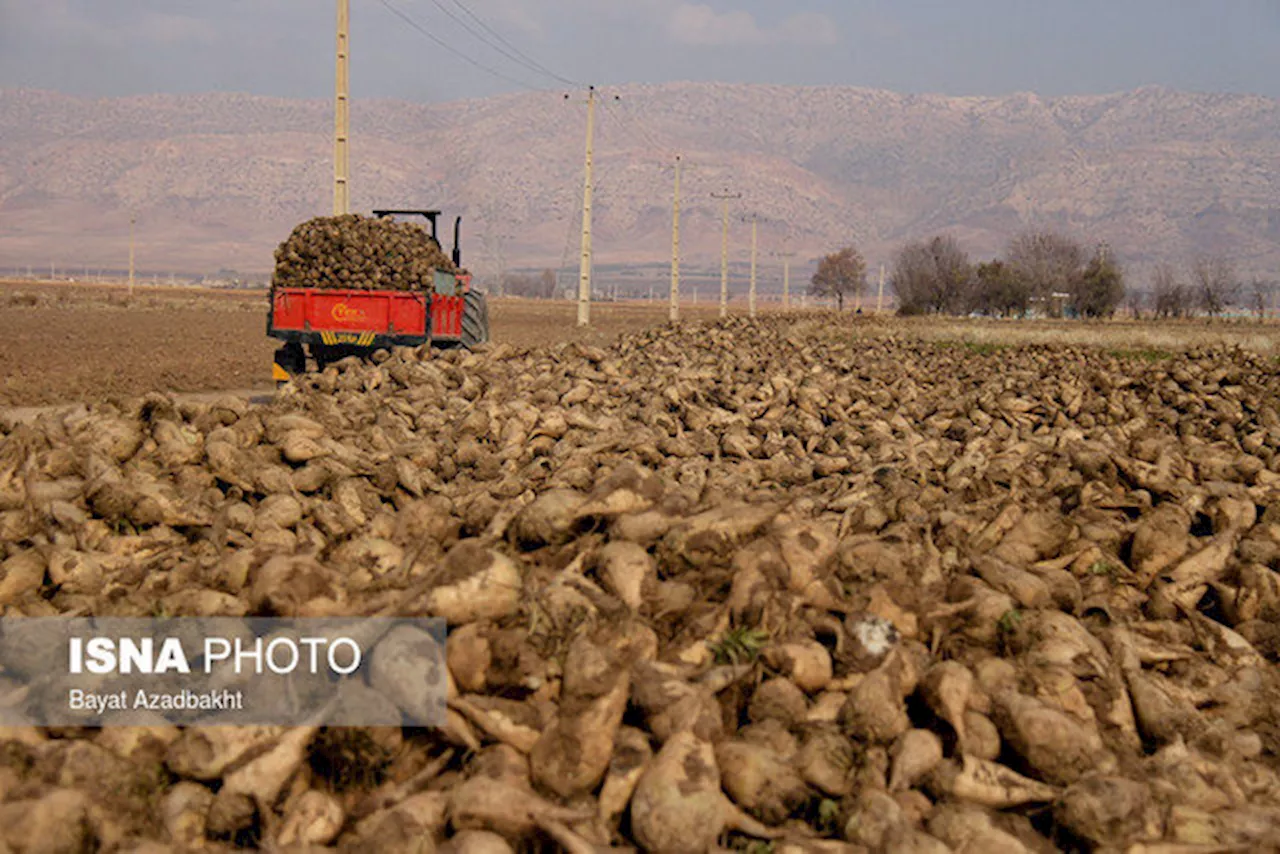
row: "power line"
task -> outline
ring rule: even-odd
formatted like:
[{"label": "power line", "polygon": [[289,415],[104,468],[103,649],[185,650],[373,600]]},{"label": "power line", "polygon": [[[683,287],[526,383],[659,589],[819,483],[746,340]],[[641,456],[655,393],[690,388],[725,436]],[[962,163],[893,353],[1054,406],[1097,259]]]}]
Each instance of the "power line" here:
[{"label": "power line", "polygon": [[487,25],[480,17],[459,0],[451,0],[458,7],[480,26],[483,30],[491,35],[517,55],[527,62],[528,66],[560,82],[577,87],[582,86],[580,82],[569,79],[557,74],[522,52],[514,45],[500,34]]},{"label": "power line", "polygon": [[523,82],[493,69],[481,63],[465,53],[453,47],[432,33],[411,17],[393,5],[387,0],[378,0],[383,6],[421,34],[442,48],[492,76],[496,77],[530,91],[540,91]]},{"label": "power line", "polygon": [[611,105],[606,102],[606,108],[610,114],[636,131],[650,147],[664,153],[674,150],[672,147],[661,144],[647,129],[643,124],[624,111],[614,111]]},{"label": "power line", "polygon": [[[483,44],[516,64],[540,74],[547,74],[547,72],[524,60],[492,42],[447,7],[439,0],[430,0],[438,9],[467,32]],[[555,75],[550,75],[559,80]]]}]

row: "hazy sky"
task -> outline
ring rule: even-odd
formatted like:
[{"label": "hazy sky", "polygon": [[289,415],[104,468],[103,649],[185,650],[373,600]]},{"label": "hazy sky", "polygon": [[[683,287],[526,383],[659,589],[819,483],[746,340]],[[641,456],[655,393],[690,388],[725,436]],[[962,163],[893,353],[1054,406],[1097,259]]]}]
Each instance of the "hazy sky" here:
[{"label": "hazy sky", "polygon": [[[504,57],[459,26],[459,20],[512,56],[521,55],[572,81],[602,85],[680,80],[856,85],[910,92],[993,95],[1026,90],[1049,95],[1113,92],[1150,84],[1207,92],[1245,92],[1280,97],[1280,0],[707,0],[352,0],[352,96],[441,101],[531,88],[562,90],[566,84]],[[331,97],[335,0],[0,0],[0,85],[44,88],[89,95],[228,90],[280,96]],[[511,79],[500,79],[431,42],[393,8],[474,61]],[[515,48],[507,47],[483,29],[480,21]]]}]

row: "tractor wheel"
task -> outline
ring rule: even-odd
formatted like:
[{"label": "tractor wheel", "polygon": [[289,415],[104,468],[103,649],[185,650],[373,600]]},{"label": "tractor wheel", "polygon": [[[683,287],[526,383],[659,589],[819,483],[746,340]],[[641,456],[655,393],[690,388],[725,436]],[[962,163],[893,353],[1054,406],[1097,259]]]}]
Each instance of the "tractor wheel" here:
[{"label": "tractor wheel", "polygon": [[469,350],[480,344],[488,342],[490,336],[488,311],[486,298],[484,294],[476,291],[468,291],[464,296],[464,309],[462,319],[461,344]]}]

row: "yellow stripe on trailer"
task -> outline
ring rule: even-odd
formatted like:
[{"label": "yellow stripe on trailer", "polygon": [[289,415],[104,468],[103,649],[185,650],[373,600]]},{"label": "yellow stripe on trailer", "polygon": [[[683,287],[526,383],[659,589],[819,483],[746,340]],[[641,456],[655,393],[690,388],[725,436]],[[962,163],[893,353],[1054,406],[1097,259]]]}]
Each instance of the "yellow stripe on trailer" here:
[{"label": "yellow stripe on trailer", "polygon": [[283,369],[280,365],[273,362],[272,369],[272,378],[276,381],[288,381],[292,378],[289,373]]}]

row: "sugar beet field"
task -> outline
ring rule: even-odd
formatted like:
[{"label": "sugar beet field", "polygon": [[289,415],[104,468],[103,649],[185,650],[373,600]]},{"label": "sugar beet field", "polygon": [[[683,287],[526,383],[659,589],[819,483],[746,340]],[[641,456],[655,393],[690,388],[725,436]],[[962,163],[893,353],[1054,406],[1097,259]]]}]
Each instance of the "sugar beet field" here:
[{"label": "sugar beet field", "polygon": [[[91,406],[0,420],[0,605],[4,616],[440,616],[448,621],[449,723],[441,728],[13,728],[0,730],[0,851],[518,851],[989,852],[1056,851],[1211,852],[1280,850],[1280,387],[1276,327],[935,323],[813,314],[661,322],[662,308],[600,310],[605,325],[582,336],[569,325],[572,307],[496,302],[494,343],[474,353],[402,351],[372,364],[348,359],[255,405],[235,395],[197,400],[122,383]],[[150,386],[189,391],[216,389],[218,365],[269,361],[260,305],[57,306],[40,295],[4,309],[7,403],[24,405],[86,398],[32,359],[40,346],[85,361],[75,334],[33,325],[74,311],[110,317],[121,331],[183,311],[241,321],[239,353],[216,330],[197,340],[211,377]],[[142,347],[142,356],[181,374],[183,357]],[[3,696],[39,674],[0,672]]]}]

